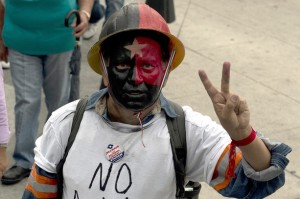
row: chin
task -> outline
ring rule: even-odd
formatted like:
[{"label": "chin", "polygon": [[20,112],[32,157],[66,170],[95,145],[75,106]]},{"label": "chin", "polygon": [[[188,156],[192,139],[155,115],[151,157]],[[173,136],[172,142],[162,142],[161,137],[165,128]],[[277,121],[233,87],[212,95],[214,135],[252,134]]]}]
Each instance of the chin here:
[{"label": "chin", "polygon": [[140,111],[146,108],[146,105],[143,103],[132,102],[128,102],[122,106],[126,107],[125,108],[135,111]]}]

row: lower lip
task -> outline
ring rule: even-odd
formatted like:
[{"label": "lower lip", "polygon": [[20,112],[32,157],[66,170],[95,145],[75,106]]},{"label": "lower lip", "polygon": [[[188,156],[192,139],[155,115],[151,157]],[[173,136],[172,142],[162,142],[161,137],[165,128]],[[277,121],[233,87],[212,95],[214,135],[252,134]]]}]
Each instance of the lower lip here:
[{"label": "lower lip", "polygon": [[125,95],[132,98],[139,98],[144,96],[146,94],[136,94],[130,93],[126,93]]}]

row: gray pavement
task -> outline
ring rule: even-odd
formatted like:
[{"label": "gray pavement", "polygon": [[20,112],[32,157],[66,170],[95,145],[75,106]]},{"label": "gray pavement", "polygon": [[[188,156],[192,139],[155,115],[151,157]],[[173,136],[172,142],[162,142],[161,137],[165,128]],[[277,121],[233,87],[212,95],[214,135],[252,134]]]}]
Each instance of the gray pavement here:
[{"label": "gray pavement", "polygon": [[[205,69],[215,85],[220,85],[222,63],[229,60],[232,64],[231,77],[231,90],[247,99],[251,112],[251,123],[255,129],[259,130],[272,140],[284,142],[293,148],[293,152],[288,155],[290,162],[286,170],[286,185],[268,198],[272,199],[300,199],[300,162],[299,158],[300,150],[300,120],[300,72],[299,68],[300,60],[300,1],[296,0],[229,0],[174,0],[176,9],[176,22],[170,24],[171,31],[181,39],[186,46],[186,56],[181,66],[170,75],[167,85],[163,91],[167,97],[183,105],[191,105],[194,109],[217,119],[210,101],[197,75],[198,68]],[[82,49],[83,53],[81,81],[81,96],[88,95],[99,87],[100,77],[93,73],[87,64],[85,56],[91,45],[98,39],[95,35],[91,40],[83,41]],[[14,117],[13,113],[14,99],[14,94],[10,79],[9,70],[5,70],[5,85],[9,116],[9,121],[12,132],[8,153],[11,157],[14,143]],[[0,185],[0,199],[14,199],[20,198],[26,182],[24,181],[12,186],[6,186]],[[203,187],[199,198],[208,198],[219,199],[223,198],[208,186],[202,183]],[[42,110],[40,122],[40,132],[45,119],[46,112],[44,104]]]}]

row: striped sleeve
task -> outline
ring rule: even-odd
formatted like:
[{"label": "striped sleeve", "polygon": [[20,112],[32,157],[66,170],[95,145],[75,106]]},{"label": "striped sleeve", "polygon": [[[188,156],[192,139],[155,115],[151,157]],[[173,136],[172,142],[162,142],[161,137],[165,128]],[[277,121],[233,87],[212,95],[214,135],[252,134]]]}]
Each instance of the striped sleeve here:
[{"label": "striped sleeve", "polygon": [[32,170],[30,176],[29,176],[25,191],[24,191],[22,199],[35,199],[42,198],[47,199],[56,198],[57,196],[57,185],[58,183],[56,174],[47,172],[39,167],[35,164],[34,164],[32,168]]},{"label": "striped sleeve", "polygon": [[269,168],[265,169],[261,171],[256,171],[249,165],[245,159],[242,159],[242,154],[237,147],[236,152],[234,170],[234,175],[228,175],[229,163],[229,159],[230,149],[231,145],[228,145],[220,157],[215,167],[212,179],[210,185],[222,195],[225,197],[236,198],[264,198],[273,193],[285,184],[285,174],[284,170],[286,167],[289,161],[286,156],[290,153],[292,149],[288,146],[282,143],[275,142],[269,141],[269,139],[261,137],[262,140],[270,151],[271,155],[271,160]]},{"label": "striped sleeve", "polygon": [[[225,188],[229,185],[232,178],[229,174],[228,176],[229,165],[230,157],[229,159],[230,152],[230,148],[233,146],[229,144],[225,149],[219,159],[217,163],[213,174],[212,181],[210,182],[210,186],[211,186],[216,190],[218,191]],[[237,148],[236,147],[235,164],[235,169],[241,161],[242,159],[242,152]]]}]

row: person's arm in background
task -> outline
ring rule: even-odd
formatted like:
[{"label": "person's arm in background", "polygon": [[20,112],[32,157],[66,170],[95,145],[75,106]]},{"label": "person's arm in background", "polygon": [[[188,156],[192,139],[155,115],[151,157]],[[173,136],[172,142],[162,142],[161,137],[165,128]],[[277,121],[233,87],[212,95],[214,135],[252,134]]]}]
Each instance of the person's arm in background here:
[{"label": "person's arm in background", "polygon": [[0,60],[7,62],[8,61],[7,56],[8,58],[8,52],[7,48],[4,44],[3,40],[2,39],[2,32],[4,21],[4,14],[5,10],[3,1],[0,1]]},{"label": "person's arm in background", "polygon": [[4,85],[3,72],[1,64],[0,65],[0,177],[1,179],[2,175],[8,164],[8,161],[6,153],[7,146],[9,139],[10,132],[8,122],[7,105],[6,107],[5,92]]},{"label": "person's arm in background", "polygon": [[[5,96],[4,86],[3,73],[1,63],[0,66],[0,176],[1,178],[3,172],[8,164],[8,161],[6,155],[6,150],[10,132],[9,130],[8,123],[7,109],[6,105]],[[7,57],[8,53],[7,48],[6,48],[2,39],[2,31],[4,19],[4,2],[1,0],[0,3],[0,60],[6,61],[7,63]]]},{"label": "person's arm in background", "polygon": [[78,0],[78,5],[80,13],[81,23],[77,26],[75,27],[74,31],[74,35],[75,37],[79,37],[83,35],[86,30],[88,29],[90,16],[91,15],[91,11],[93,6],[94,0]]}]

